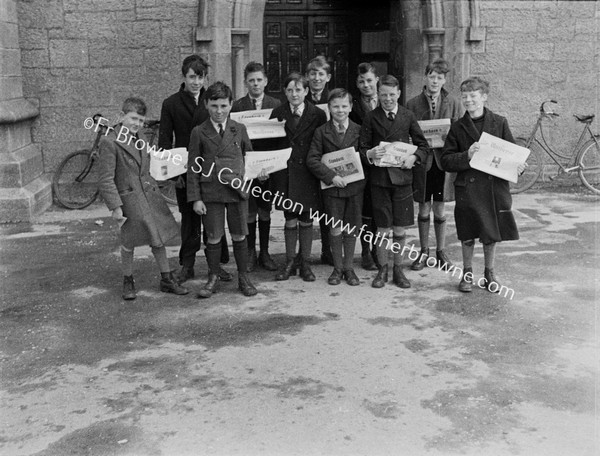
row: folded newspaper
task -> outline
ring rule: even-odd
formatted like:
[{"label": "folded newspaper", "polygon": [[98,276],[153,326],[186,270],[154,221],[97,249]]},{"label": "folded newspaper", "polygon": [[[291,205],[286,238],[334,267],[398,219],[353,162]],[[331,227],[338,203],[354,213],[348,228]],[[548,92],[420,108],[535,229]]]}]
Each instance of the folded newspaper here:
[{"label": "folded newspaper", "polygon": [[287,163],[292,151],[292,147],[280,150],[272,151],[252,151],[245,154],[245,170],[244,179],[253,179],[257,178],[261,171],[264,169],[267,174],[282,170],[287,168]]},{"label": "folded newspaper", "polygon": [[150,173],[153,178],[158,181],[163,181],[187,172],[188,156],[188,152],[186,148],[176,148],[169,150],[153,151],[150,155]]},{"label": "folded newspaper", "polygon": [[418,148],[418,146],[398,141],[390,143],[390,142],[381,141],[379,145],[385,147],[385,155],[379,159],[374,160],[374,165],[381,167],[402,167],[402,162],[406,157],[415,153]]},{"label": "folded newspaper", "polygon": [[[358,181],[364,179],[365,177],[360,157],[354,147],[351,147],[328,153],[322,156],[321,162],[334,171],[337,175],[341,176],[346,184]],[[328,185],[321,181],[321,188],[325,189],[334,187],[334,185]]]},{"label": "folded newspaper", "polygon": [[530,150],[484,132],[479,139],[480,150],[474,154],[470,161],[470,166],[483,172],[506,180],[515,183],[518,181],[518,166],[525,163],[530,153]]},{"label": "folded newspaper", "polygon": [[253,140],[256,139],[273,138],[282,137],[286,135],[284,127],[285,125],[285,121],[279,121],[276,119],[270,119],[272,109],[262,109],[260,110],[253,110],[231,113],[230,118],[245,125],[248,133],[249,139]]},{"label": "folded newspaper", "polygon": [[429,120],[419,121],[418,123],[431,148],[439,148],[443,147],[447,135],[450,128],[451,123],[450,119],[436,119],[434,120]]}]

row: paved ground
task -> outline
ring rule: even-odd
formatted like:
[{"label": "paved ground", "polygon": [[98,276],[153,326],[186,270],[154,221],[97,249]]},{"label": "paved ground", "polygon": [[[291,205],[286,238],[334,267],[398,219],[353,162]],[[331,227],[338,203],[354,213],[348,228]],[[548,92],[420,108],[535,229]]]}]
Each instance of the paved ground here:
[{"label": "paved ground", "polygon": [[[434,269],[408,273],[414,288],[405,291],[390,285],[381,290],[370,289],[371,273],[358,269],[361,287],[326,285],[330,267],[316,265],[317,282],[309,285],[296,278],[276,283],[269,272],[253,274],[260,292],[255,298],[243,298],[231,284],[209,301],[158,293],[156,268],[147,249],[137,251],[135,268],[140,297],[133,303],[121,302],[118,247],[114,225],[101,205],[81,212],[53,209],[32,225],[6,225],[0,230],[2,287],[0,310],[0,455],[458,455],[597,455],[600,449],[595,391],[599,386],[598,293],[599,200],[586,194],[544,192],[514,197],[522,240],[499,245],[498,276],[516,292],[512,300],[477,289],[468,296],[456,291],[457,279]],[[275,216],[274,253],[282,253],[281,218]],[[455,236],[450,236],[450,257],[459,260],[460,248]],[[481,274],[484,262],[478,245],[475,270]],[[202,279],[190,283],[191,288],[201,287]]]}]

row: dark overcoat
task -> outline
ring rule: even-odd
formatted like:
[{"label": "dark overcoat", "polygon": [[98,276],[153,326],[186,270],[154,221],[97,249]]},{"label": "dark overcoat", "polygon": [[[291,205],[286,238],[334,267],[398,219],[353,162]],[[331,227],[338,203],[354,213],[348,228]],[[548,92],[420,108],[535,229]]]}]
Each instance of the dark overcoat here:
[{"label": "dark overcoat", "polygon": [[187,200],[191,203],[196,201],[228,203],[240,202],[246,199],[239,190],[233,188],[238,185],[230,179],[237,178],[243,181],[245,152],[252,150],[252,145],[248,137],[246,127],[242,124],[228,119],[224,129],[224,134],[222,139],[209,119],[192,130],[189,147],[187,178]]},{"label": "dark overcoat", "polygon": [[[463,115],[464,111],[462,104],[459,100],[451,96],[445,89],[441,89],[439,104],[435,113],[431,113],[431,107],[424,88],[422,93],[408,101],[406,107],[415,114],[417,120],[450,119],[452,123],[457,120]],[[441,162],[442,148],[432,149],[433,153],[428,155],[426,163],[415,166],[413,170],[413,188],[414,192],[413,197],[415,202],[425,202],[427,172],[430,170],[434,160],[436,161],[438,168],[442,169]],[[445,173],[443,196],[444,201],[454,201],[454,182],[456,173]]]},{"label": "dark overcoat", "polygon": [[[284,103],[272,111],[271,118],[276,118],[280,121],[286,120],[285,126],[286,136],[278,139],[276,148],[281,149],[291,147],[292,151],[286,169],[271,174],[271,186],[274,192],[278,191],[282,198],[291,200],[297,213],[301,207],[307,213],[310,207],[318,211],[321,207],[320,183],[318,179],[311,173],[306,164],[307,157],[315,130],[320,126],[326,123],[326,115],[324,111],[312,104],[304,102],[304,110],[296,128],[292,129],[293,116],[289,103]],[[279,210],[284,210],[280,198],[275,207]]]},{"label": "dark overcoat", "polygon": [[[106,136],[102,136],[99,145],[99,151],[100,179],[99,183],[100,193],[110,211],[122,206],[123,214],[127,219],[121,228],[121,244],[129,248],[142,245],[161,246],[179,235],[179,228],[159,189],[157,182],[149,174],[150,158],[145,146],[141,151],[134,147],[135,137],[128,145],[126,140],[118,141],[116,133],[112,132]],[[115,129],[119,131],[120,125]]]},{"label": "dark overcoat", "polygon": [[[456,195],[455,217],[458,239],[464,241],[479,238],[483,244],[508,240],[515,240],[519,238],[517,226],[511,209],[512,199],[507,181],[472,168],[469,163],[468,150],[471,145],[479,140],[480,135],[469,114],[465,113],[463,117],[452,125],[444,145],[441,160],[444,170],[458,173],[454,183]],[[483,131],[494,136],[515,143],[506,119],[485,108],[484,115]]]},{"label": "dark overcoat", "polygon": [[[358,143],[360,132],[360,126],[350,120],[347,129],[343,138],[340,138],[332,119],[325,124],[319,127],[315,132],[307,158],[307,165],[311,172],[321,181],[329,185],[331,185],[336,173],[321,162],[323,155],[343,149],[351,147],[358,149]],[[363,179],[359,181],[350,183],[346,187],[342,188],[334,187],[322,190],[323,194],[338,197],[348,197],[363,193],[366,181],[367,180]]]},{"label": "dark overcoat", "polygon": [[351,120],[359,125],[362,125],[364,118],[367,113],[371,111],[370,107],[366,106],[365,102],[362,100],[362,96],[359,94],[353,98],[352,110],[349,116],[350,120]]},{"label": "dark overcoat", "polygon": [[[359,149],[367,164],[366,151],[378,145],[382,141],[390,142],[399,141],[407,143],[411,140],[418,148],[415,154],[417,158],[417,163],[426,161],[429,150],[428,143],[423,134],[413,113],[402,106],[398,106],[398,112],[393,122],[388,119],[382,107],[379,106],[365,115],[361,129],[359,144]],[[412,169],[403,169],[395,167],[379,167],[368,163],[370,186],[391,187],[397,185],[412,185]]]}]

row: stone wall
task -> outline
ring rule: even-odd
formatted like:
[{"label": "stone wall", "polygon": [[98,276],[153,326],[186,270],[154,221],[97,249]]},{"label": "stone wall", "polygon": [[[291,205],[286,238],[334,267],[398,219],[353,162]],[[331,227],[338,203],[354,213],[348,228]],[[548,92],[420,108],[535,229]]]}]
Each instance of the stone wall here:
[{"label": "stone wall", "polygon": [[177,90],[181,81],[180,68],[182,59],[193,51],[193,30],[198,20],[198,0],[170,0],[166,2],[154,0],[20,0],[18,4],[19,36],[22,63],[24,96],[39,100],[40,115],[33,125],[33,140],[42,148],[45,172],[52,172],[64,156],[71,151],[90,147],[94,134],[82,127],[85,118],[99,111],[112,120],[116,118],[121,103],[129,95],[141,96],[148,104],[150,118],[159,118],[162,99]]},{"label": "stone wall", "polygon": [[[546,138],[556,143],[565,152],[577,142],[582,125],[573,119],[573,114],[598,114],[600,99],[600,56],[599,52],[600,32],[600,5],[593,1],[480,1],[480,24],[487,29],[482,51],[471,54],[471,74],[486,77],[492,85],[489,101],[490,108],[508,117],[514,136],[527,136],[533,127],[540,103],[545,100],[554,99],[560,102],[557,111],[562,115],[544,131]],[[598,118],[593,125],[595,131],[600,131]]]}]

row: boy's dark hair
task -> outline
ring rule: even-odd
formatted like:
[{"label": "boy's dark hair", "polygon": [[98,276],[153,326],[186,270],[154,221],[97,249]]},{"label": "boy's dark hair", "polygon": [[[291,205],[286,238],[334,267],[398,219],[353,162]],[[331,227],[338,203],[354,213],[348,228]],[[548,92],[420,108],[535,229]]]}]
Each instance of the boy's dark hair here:
[{"label": "boy's dark hair", "polygon": [[392,75],[386,74],[388,75],[384,75],[380,78],[378,83],[378,87],[385,85],[386,86],[395,87],[399,88],[400,85],[398,79],[396,78]]},{"label": "boy's dark hair", "polygon": [[204,76],[207,74],[209,65],[202,57],[196,54],[192,54],[183,60],[182,69],[182,73],[185,78],[188,73],[191,68],[197,76]]},{"label": "boy's dark hair", "polygon": [[446,74],[450,71],[448,62],[442,58],[438,58],[432,62],[427,65],[425,71],[425,75],[429,75],[433,72],[440,74]]},{"label": "boy's dark hair", "polygon": [[305,89],[309,87],[308,79],[303,75],[297,72],[293,72],[288,75],[284,81],[284,92],[290,83],[290,82],[294,82],[296,86],[299,82]]},{"label": "boy's dark hair", "polygon": [[266,77],[264,66],[260,63],[252,61],[247,64],[244,70],[244,79],[246,79],[250,73],[257,72],[262,72],[265,77]]},{"label": "boy's dark hair", "polygon": [[231,102],[233,101],[233,94],[231,89],[228,85],[221,81],[218,81],[206,88],[205,97],[206,100],[216,100],[226,98]]},{"label": "boy's dark hair", "polygon": [[306,68],[307,75],[311,70],[323,69],[327,74],[331,74],[331,67],[324,56],[321,55],[316,57],[309,61]]},{"label": "boy's dark hair", "polygon": [[482,94],[488,94],[490,90],[490,86],[489,82],[478,76],[474,76],[468,78],[461,83],[460,88],[461,92],[468,92],[481,91]]},{"label": "boy's dark hair", "polygon": [[352,98],[347,90],[343,88],[336,88],[329,92],[328,99],[328,105],[332,100],[336,99],[348,97],[349,102],[351,107],[352,105]]},{"label": "boy's dark hair", "polygon": [[371,72],[376,76],[377,76],[377,71],[376,67],[372,64],[368,62],[363,62],[358,65],[357,70],[357,77],[361,75],[366,73]]},{"label": "boy's dark hair", "polygon": [[129,97],[124,101],[121,109],[124,114],[131,112],[135,112],[140,115],[145,116],[147,112],[147,107],[145,103],[141,98],[133,97]]}]

